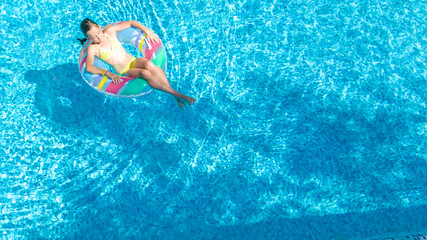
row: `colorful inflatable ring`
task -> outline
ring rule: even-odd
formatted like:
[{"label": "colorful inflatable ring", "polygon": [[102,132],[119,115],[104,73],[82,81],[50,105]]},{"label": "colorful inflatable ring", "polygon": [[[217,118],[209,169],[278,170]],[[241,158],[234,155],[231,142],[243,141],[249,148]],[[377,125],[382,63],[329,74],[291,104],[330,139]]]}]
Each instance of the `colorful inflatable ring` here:
[{"label": "colorful inflatable ring", "polygon": [[[94,89],[106,95],[117,97],[137,97],[145,94],[151,91],[151,88],[145,80],[140,78],[132,78],[124,76],[121,76],[122,82],[119,84],[114,84],[111,79],[106,76],[103,76],[99,74],[93,74],[87,71],[86,70],[86,64],[87,50],[92,41],[88,41],[80,50],[79,65],[79,71],[81,74],[83,79]],[[143,31],[132,27],[121,31],[117,33],[117,37],[121,44],[129,44],[139,49],[143,56],[165,71],[167,63],[165,47],[161,42],[149,44],[145,39],[146,35]],[[102,69],[106,69],[105,64],[102,60],[95,56],[94,65],[95,66]]]}]

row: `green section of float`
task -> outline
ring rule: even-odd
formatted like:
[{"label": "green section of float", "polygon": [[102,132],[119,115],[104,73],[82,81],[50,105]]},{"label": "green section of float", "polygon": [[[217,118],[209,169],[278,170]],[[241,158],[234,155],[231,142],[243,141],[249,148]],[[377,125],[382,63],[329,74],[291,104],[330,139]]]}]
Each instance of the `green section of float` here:
[{"label": "green section of float", "polygon": [[163,68],[164,64],[165,64],[166,58],[165,48],[162,46],[156,54],[156,58],[151,61],[157,66],[161,68]]},{"label": "green section of float", "polygon": [[144,91],[144,90],[148,85],[148,84],[145,80],[138,78],[131,80],[121,94],[122,95],[135,95],[139,94]]}]

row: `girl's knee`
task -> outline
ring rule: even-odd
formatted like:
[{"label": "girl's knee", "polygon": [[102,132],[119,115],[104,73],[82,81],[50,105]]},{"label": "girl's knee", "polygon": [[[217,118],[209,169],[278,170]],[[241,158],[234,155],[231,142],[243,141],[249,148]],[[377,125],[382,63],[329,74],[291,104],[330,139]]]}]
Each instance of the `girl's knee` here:
[{"label": "girl's knee", "polygon": [[139,72],[139,77],[141,77],[145,79],[150,79],[152,75],[152,74],[149,70],[145,69],[141,69]]},{"label": "girl's knee", "polygon": [[140,68],[144,69],[145,70],[151,71],[153,73],[157,72],[160,68],[155,65],[154,63],[149,60],[145,58],[141,58],[140,63],[141,63]]},{"label": "girl's knee", "polygon": [[138,57],[137,62],[138,63],[137,67],[143,69],[147,69],[148,64],[152,62],[151,61],[143,57],[139,58]]},{"label": "girl's knee", "polygon": [[146,69],[153,72],[157,70],[156,66],[157,67],[153,62],[149,61],[147,61],[146,65]]}]

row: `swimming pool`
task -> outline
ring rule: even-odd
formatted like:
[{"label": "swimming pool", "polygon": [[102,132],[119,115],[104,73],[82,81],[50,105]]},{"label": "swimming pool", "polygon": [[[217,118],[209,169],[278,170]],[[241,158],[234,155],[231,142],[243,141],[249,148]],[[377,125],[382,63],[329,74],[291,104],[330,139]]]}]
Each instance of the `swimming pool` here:
[{"label": "swimming pool", "polygon": [[[1,107],[0,230],[3,239],[283,239],[364,239],[385,237],[403,233],[421,233],[427,231],[426,163],[427,157],[426,84],[426,4],[422,1],[348,1],[339,4],[332,1],[117,1],[35,0],[1,4],[0,103]],[[163,40],[168,54],[168,77],[175,89],[198,99],[193,107],[180,110],[172,98],[157,91],[137,99],[118,99],[104,96],[94,91],[81,79],[77,66],[80,33],[79,23],[86,16],[103,25],[121,20],[136,20],[155,30]]]}]

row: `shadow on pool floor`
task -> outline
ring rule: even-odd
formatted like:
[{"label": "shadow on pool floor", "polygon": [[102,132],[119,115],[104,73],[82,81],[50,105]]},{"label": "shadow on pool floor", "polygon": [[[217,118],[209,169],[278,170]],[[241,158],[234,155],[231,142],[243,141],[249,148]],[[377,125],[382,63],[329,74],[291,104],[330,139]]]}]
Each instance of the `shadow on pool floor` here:
[{"label": "shadow on pool floor", "polygon": [[34,103],[35,107],[39,112],[56,125],[54,129],[60,129],[73,135],[77,132],[85,132],[90,136],[95,136],[104,135],[109,138],[113,138],[117,143],[132,143],[137,133],[132,129],[146,123],[139,122],[135,124],[127,123],[129,115],[134,111],[139,112],[132,108],[134,100],[130,99],[117,99],[103,95],[93,90],[82,78],[78,70],[77,64],[69,64],[57,65],[51,69],[43,70],[30,70],[25,73],[25,81],[35,85],[36,90]]},{"label": "shadow on pool floor", "polygon": [[262,221],[251,224],[239,224],[226,226],[207,224],[203,216],[194,211],[188,206],[180,211],[167,214],[163,213],[169,203],[165,201],[165,196],[157,194],[147,194],[142,199],[138,198],[134,192],[130,192],[131,187],[127,187],[124,183],[120,188],[121,193],[116,196],[117,202],[112,205],[106,206],[91,204],[86,213],[75,219],[74,224],[67,229],[66,238],[75,239],[219,239],[225,239],[229,240],[236,239],[288,239],[293,240],[316,239],[323,240],[332,239],[336,240],[359,239],[376,239],[404,232],[417,232],[424,230],[427,225],[427,206],[422,206],[404,209],[384,209],[368,212],[318,216],[306,216],[294,219],[289,219],[278,216],[269,221]]}]

